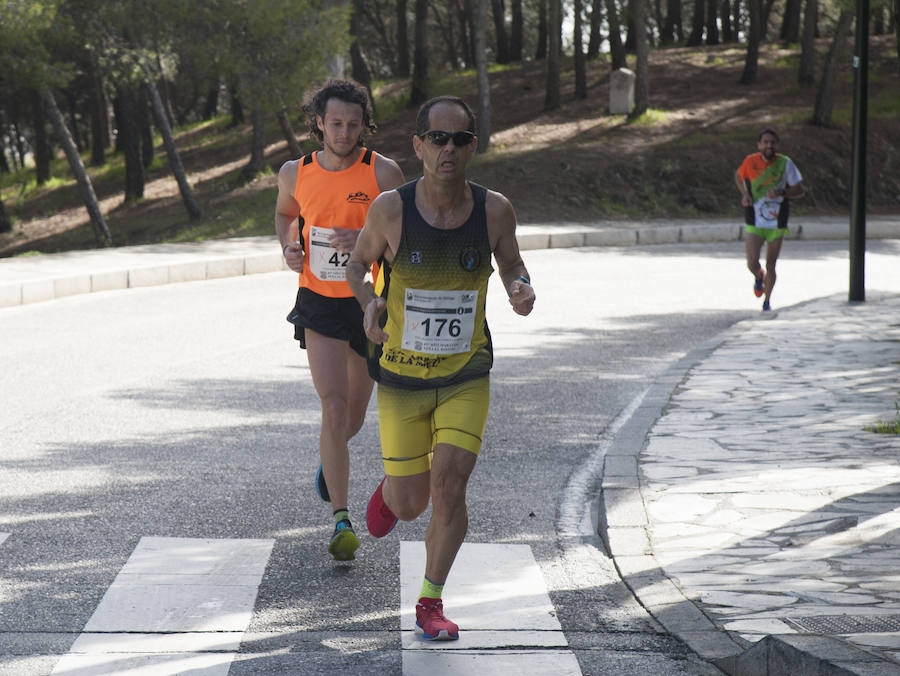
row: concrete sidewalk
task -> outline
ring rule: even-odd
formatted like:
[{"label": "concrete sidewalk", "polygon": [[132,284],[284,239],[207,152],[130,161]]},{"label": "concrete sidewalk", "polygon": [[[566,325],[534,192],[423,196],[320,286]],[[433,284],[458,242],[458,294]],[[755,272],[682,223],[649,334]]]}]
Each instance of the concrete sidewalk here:
[{"label": "concrete sidewalk", "polygon": [[738,324],[676,363],[650,390],[612,440],[606,456],[598,521],[620,574],[641,602],[667,629],[728,674],[783,674],[793,676],[844,674],[881,675],[900,673],[900,436],[865,431],[877,421],[897,421],[894,403],[900,399],[900,295],[871,295],[865,304],[849,304],[844,297],[826,298]]},{"label": "concrete sidewalk", "polygon": [[[268,272],[286,269],[274,235],[270,237],[256,237],[215,240],[197,243],[144,245],[68,252],[64,253],[0,258],[0,308],[49,300],[77,294]],[[733,220],[682,220],[678,221],[602,221],[589,225],[560,223],[544,225],[519,225],[518,237],[522,250],[590,246],[623,246],[691,242],[736,241],[742,239],[743,227]],[[791,222],[791,237],[798,239],[847,239],[849,228],[847,217],[798,217]],[[867,218],[867,235],[869,239],[900,238],[900,216]]]}]

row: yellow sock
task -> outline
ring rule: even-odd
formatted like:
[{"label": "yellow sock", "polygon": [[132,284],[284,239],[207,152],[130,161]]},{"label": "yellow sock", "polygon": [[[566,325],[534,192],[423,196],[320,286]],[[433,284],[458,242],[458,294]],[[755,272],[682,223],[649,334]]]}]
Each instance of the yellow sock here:
[{"label": "yellow sock", "polygon": [[442,584],[436,584],[426,577],[424,579],[421,592],[419,597],[433,598],[440,599],[444,585]]}]

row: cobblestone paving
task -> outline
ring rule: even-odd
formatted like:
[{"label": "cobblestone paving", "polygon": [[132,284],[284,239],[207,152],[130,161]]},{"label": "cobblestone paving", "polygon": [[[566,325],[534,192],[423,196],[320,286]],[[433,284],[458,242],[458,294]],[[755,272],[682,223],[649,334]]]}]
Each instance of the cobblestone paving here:
[{"label": "cobblestone paving", "polygon": [[640,490],[648,516],[648,532],[653,556],[667,576],[718,626],[746,645],[769,634],[818,633],[841,637],[900,664],[900,436],[865,431],[878,420],[895,420],[894,403],[900,399],[900,297],[888,296],[853,305],[836,298],[825,299],[761,320],[742,323],[736,332],[690,372],[653,428],[639,460]]}]

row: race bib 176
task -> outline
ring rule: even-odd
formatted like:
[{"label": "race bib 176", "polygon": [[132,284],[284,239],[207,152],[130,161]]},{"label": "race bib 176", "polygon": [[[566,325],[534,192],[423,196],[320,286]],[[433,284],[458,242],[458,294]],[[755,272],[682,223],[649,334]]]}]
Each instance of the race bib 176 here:
[{"label": "race bib 176", "polygon": [[478,295],[478,290],[430,290],[406,289],[404,301],[404,326],[402,342],[403,349],[432,354],[451,354],[467,352],[470,348],[473,333]]}]

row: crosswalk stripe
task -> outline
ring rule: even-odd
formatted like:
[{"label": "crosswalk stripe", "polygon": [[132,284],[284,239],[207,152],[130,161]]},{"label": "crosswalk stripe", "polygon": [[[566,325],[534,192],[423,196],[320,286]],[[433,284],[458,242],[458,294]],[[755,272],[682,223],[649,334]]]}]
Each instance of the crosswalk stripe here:
[{"label": "crosswalk stripe", "polygon": [[463,543],[447,580],[443,599],[448,617],[460,625],[460,639],[456,641],[426,641],[415,633],[415,605],[418,599],[425,567],[425,542],[400,542],[402,660],[403,673],[408,675],[427,673],[431,676],[495,673],[566,676],[580,676],[581,672],[575,655],[571,652],[549,597],[541,572],[528,545]]},{"label": "crosswalk stripe", "polygon": [[226,676],[251,617],[259,585],[275,540],[202,539],[145,537],[140,542],[106,593],[68,654],[57,663],[53,675],[84,676],[99,674],[171,674],[188,672],[208,676]]}]

